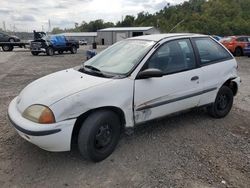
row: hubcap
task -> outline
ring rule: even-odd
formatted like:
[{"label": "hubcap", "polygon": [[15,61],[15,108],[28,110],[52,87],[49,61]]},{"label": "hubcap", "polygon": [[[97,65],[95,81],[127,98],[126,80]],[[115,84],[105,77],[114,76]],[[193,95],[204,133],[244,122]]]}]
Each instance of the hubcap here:
[{"label": "hubcap", "polygon": [[4,51],[5,50],[9,50],[9,46],[3,46]]},{"label": "hubcap", "polygon": [[49,51],[50,56],[51,55],[53,54],[53,50],[51,48]]},{"label": "hubcap", "polygon": [[112,130],[108,124],[104,125],[102,125],[97,132],[96,136],[95,137],[95,147],[98,149],[102,149],[107,146],[111,142],[112,136]]},{"label": "hubcap", "polygon": [[224,94],[222,95],[220,95],[218,99],[218,108],[219,110],[223,110],[227,107],[228,103],[228,97]]}]

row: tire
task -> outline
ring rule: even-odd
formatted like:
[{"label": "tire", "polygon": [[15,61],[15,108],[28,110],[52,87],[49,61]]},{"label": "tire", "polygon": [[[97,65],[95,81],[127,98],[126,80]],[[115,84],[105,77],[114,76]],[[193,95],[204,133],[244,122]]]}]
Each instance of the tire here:
[{"label": "tire", "polygon": [[53,56],[54,54],[54,49],[51,47],[50,47],[46,49],[46,54],[49,56]]},{"label": "tire", "polygon": [[105,110],[101,110],[91,114],[83,123],[78,136],[78,147],[81,154],[84,158],[92,161],[97,162],[101,161],[108,157],[114,150],[119,140],[121,131],[121,123],[119,118],[114,112]]},{"label": "tire", "polygon": [[77,49],[76,46],[72,46],[71,48],[71,52],[72,54],[76,54],[77,53]]},{"label": "tire", "polygon": [[15,39],[11,38],[10,37],[9,42],[14,43],[15,41]]},{"label": "tire", "polygon": [[32,51],[31,53],[33,56],[37,56],[39,53],[40,52],[36,52]]},{"label": "tire", "polygon": [[3,51],[12,51],[13,50],[13,46],[7,45],[3,45],[2,48]]},{"label": "tire", "polygon": [[216,97],[215,101],[212,105],[208,107],[208,111],[211,116],[215,118],[222,118],[226,116],[230,111],[232,107],[234,98],[232,90],[228,87],[226,86],[222,86],[218,92],[217,96]]},{"label": "tire", "polygon": [[64,51],[60,50],[59,49],[58,54],[63,54],[63,52]]},{"label": "tire", "polygon": [[239,47],[236,48],[234,53],[236,57],[242,56],[243,54],[243,52],[241,48]]}]

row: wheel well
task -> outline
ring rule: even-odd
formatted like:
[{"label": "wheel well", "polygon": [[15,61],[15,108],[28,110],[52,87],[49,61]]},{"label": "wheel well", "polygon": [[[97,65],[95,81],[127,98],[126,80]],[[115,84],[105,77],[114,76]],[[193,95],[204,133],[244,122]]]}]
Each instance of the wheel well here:
[{"label": "wheel well", "polygon": [[236,95],[238,91],[238,86],[236,82],[232,81],[232,79],[230,79],[226,81],[223,85],[228,86],[232,91],[234,96],[236,96]]},{"label": "wheel well", "polygon": [[241,46],[237,46],[235,49],[235,51],[238,49],[242,50],[241,51],[242,54],[243,52],[243,48]]},{"label": "wheel well", "polygon": [[99,110],[109,110],[117,114],[120,119],[122,127],[122,131],[124,131],[126,122],[124,113],[120,108],[111,106],[105,106],[107,107],[102,107],[94,109],[92,109],[82,114],[78,117],[76,121],[72,132],[71,143],[71,147],[72,147],[77,144],[77,140],[80,129],[82,124],[85,120],[90,114],[95,112]]}]

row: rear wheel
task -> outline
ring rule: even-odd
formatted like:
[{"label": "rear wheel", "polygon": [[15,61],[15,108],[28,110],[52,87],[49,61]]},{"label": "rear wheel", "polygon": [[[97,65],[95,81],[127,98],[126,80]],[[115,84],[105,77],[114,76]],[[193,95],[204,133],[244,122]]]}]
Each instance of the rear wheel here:
[{"label": "rear wheel", "polygon": [[243,52],[241,48],[239,47],[238,46],[235,50],[234,54],[236,54],[234,55],[238,57],[243,55]]},{"label": "rear wheel", "polygon": [[2,47],[3,51],[12,51],[14,47],[9,45],[3,45]]},{"label": "rear wheel", "polygon": [[222,118],[226,116],[230,111],[232,107],[233,103],[233,93],[231,89],[230,88],[226,86],[222,86],[219,91],[216,97],[215,101],[212,105],[208,107],[208,111],[210,115],[216,118]]},{"label": "rear wheel", "polygon": [[76,46],[72,46],[71,48],[71,52],[72,54],[76,54],[77,53],[77,49]]},{"label": "rear wheel", "polygon": [[32,51],[31,53],[33,56],[37,56],[39,53],[40,52],[36,52]]},{"label": "rear wheel", "polygon": [[53,56],[54,54],[54,49],[52,47],[48,47],[50,48],[47,48],[46,53],[48,56]]},{"label": "rear wheel", "polygon": [[12,38],[10,38],[9,41],[10,42],[12,43],[16,41]]},{"label": "rear wheel", "polygon": [[103,160],[109,156],[114,150],[119,140],[121,131],[121,123],[119,118],[114,112],[105,110],[101,110],[91,114],[83,123],[78,136],[78,147],[81,154],[84,158],[97,162]]}]

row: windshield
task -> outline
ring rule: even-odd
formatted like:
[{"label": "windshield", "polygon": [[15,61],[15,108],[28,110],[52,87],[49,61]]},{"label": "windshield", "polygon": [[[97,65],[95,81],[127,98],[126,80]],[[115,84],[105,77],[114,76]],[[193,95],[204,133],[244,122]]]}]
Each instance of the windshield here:
[{"label": "windshield", "polygon": [[96,56],[84,63],[84,67],[95,67],[93,68],[100,70],[98,71],[114,74],[127,74],[131,69],[137,65],[140,61],[152,47],[152,46],[156,43],[152,41],[138,40],[124,40],[122,41],[117,43],[108,48]]}]

